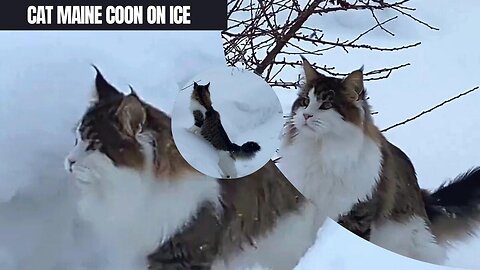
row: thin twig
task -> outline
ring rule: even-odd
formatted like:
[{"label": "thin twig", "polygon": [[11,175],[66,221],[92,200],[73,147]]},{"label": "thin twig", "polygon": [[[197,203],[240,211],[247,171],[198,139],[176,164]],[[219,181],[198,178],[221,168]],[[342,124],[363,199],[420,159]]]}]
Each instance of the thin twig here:
[{"label": "thin twig", "polygon": [[[387,2],[383,0],[307,0],[302,1],[294,0],[227,0],[229,9],[228,14],[228,28],[221,33],[227,65],[251,70],[260,75],[272,86],[291,88],[298,86],[298,82],[293,79],[285,79],[285,75],[298,67],[299,63],[294,62],[300,54],[306,57],[312,61],[332,50],[341,49],[347,53],[354,50],[371,50],[381,52],[392,52],[409,49],[420,45],[420,41],[410,44],[398,44],[391,47],[382,47],[372,42],[362,44],[358,41],[379,28],[394,38],[394,32],[389,29],[385,25],[402,16],[410,18],[416,23],[427,25],[432,29],[438,29],[413,16],[415,9],[406,5],[410,0],[395,0]],[[360,32],[355,36],[346,40],[340,36],[328,37],[319,25],[308,25],[313,23],[310,18],[336,12],[366,12],[370,13],[372,24],[366,31]],[[388,78],[395,68],[383,68],[379,73],[367,75],[366,80],[379,80]],[[396,15],[384,21],[379,20],[377,11],[393,10]],[[334,68],[318,67],[333,76],[340,75],[334,72]],[[401,65],[397,68],[402,68],[407,65]]]},{"label": "thin twig", "polygon": [[403,121],[388,127],[382,130],[381,131],[381,132],[385,132],[389,130],[412,121],[428,113],[429,113],[438,108],[461,97],[473,92],[479,89],[479,86],[477,86],[456,96],[446,100],[439,104],[414,116]]}]

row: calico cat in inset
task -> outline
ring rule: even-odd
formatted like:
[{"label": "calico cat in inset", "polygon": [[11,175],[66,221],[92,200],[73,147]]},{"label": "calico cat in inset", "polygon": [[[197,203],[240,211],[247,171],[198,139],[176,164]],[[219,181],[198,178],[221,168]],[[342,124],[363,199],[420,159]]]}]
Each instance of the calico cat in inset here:
[{"label": "calico cat in inset", "polygon": [[210,83],[203,85],[199,85],[194,81],[194,88],[191,97],[190,109],[191,109],[194,119],[194,124],[189,130],[195,133],[199,134],[213,146],[219,152],[219,166],[223,173],[223,177],[228,178],[232,178],[237,177],[237,173],[234,161],[240,159],[250,159],[254,157],[257,152],[262,149],[258,143],[251,141],[247,142],[240,146],[232,142],[226,132],[221,122],[220,114],[213,108],[209,89]]},{"label": "calico cat in inset", "polygon": [[293,268],[314,239],[315,231],[313,220],[314,208],[282,175],[273,163],[269,163],[253,174],[240,180],[218,180],[201,174],[191,167],[181,156],[172,137],[170,117],[142,100],[133,92],[127,95],[116,90],[97,70],[95,99],[83,116],[76,130],[75,146],[65,160],[66,169],[73,177],[81,193],[78,208],[80,216],[89,223],[106,255],[109,265],[100,269],[147,269],[147,264],[152,269],[243,269],[257,265],[272,269],[289,270]]},{"label": "calico cat in inset", "polygon": [[316,71],[307,60],[303,58],[303,66],[305,74],[305,83],[293,105],[291,115],[285,127],[285,133],[280,151],[279,166],[287,177],[307,198],[312,200],[317,207],[317,225],[320,226],[326,217],[330,217],[352,231],[378,245],[408,257],[433,263],[442,263],[445,258],[445,241],[457,239],[472,232],[472,228],[480,222],[480,170],[476,169],[460,177],[452,183],[441,187],[433,193],[420,189],[414,168],[407,155],[387,140],[373,122],[364,86],[362,69],[354,71],[342,79],[325,76]]}]

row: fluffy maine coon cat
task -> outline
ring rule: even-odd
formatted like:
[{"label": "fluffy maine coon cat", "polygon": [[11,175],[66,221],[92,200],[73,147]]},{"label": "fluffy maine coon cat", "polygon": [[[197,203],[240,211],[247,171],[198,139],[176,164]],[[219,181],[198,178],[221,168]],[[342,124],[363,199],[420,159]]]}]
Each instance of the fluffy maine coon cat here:
[{"label": "fluffy maine coon cat", "polygon": [[252,159],[261,148],[258,143],[251,141],[247,142],[240,146],[231,141],[222,124],[220,113],[213,108],[209,89],[210,83],[203,85],[199,85],[194,81],[194,87],[191,96],[190,109],[194,118],[194,125],[189,129],[193,132],[200,135],[216,149],[219,155],[219,166],[222,171],[222,176],[225,178],[237,178],[237,172],[235,164],[235,160],[240,159]]},{"label": "fluffy maine coon cat", "polygon": [[108,270],[183,269],[245,269],[249,267],[260,266],[278,270],[291,270],[312,242],[315,234],[314,218],[314,208],[283,176],[272,161],[250,176],[235,180],[217,180],[198,173],[182,158],[172,138],[170,118],[164,113],[141,100],[133,91],[127,95],[116,90],[97,69],[95,99],[83,116],[76,130],[75,146],[65,160],[66,169],[73,177],[81,192],[79,203],[79,215],[90,223],[108,257]]},{"label": "fluffy maine coon cat", "polygon": [[343,79],[328,77],[317,72],[306,59],[302,59],[305,75],[305,84],[292,106],[291,116],[285,127],[285,133],[280,153],[282,157],[279,161],[279,166],[284,174],[301,192],[317,206],[317,225],[320,226],[326,217],[332,218],[358,235],[394,252],[416,259],[434,263],[442,263],[445,258],[445,241],[458,239],[471,234],[473,226],[480,220],[480,169],[474,169],[458,177],[452,182],[441,187],[433,193],[420,189],[414,168],[406,154],[388,141],[374,124],[366,98],[362,70],[354,71]]}]

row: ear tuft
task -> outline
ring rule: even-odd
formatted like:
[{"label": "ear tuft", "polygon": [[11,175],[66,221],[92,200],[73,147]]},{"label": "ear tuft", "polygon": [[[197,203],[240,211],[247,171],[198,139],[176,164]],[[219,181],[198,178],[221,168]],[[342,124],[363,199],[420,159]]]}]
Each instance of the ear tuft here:
[{"label": "ear tuft", "polygon": [[95,85],[96,99],[98,101],[108,99],[115,97],[122,96],[122,93],[115,89],[111,84],[106,81],[104,77],[100,71],[96,66],[92,64],[92,66],[96,71]]},{"label": "ear tuft", "polygon": [[144,124],[146,120],[146,113],[144,108],[142,104],[137,95],[134,92],[124,97],[115,114],[117,117],[122,127],[124,132],[128,135],[133,137],[141,131]]},{"label": "ear tuft", "polygon": [[303,67],[305,76],[306,83],[307,85],[311,85],[314,81],[324,77],[324,76],[317,72],[315,69],[309,62],[305,57],[301,56],[302,62]]},{"label": "ear tuft", "polygon": [[129,95],[137,97],[137,99],[139,99],[138,95],[134,89],[131,85],[129,85],[130,93]]},{"label": "ear tuft", "polygon": [[356,101],[365,96],[364,93],[363,72],[363,65],[361,68],[352,72],[345,78],[344,78],[342,82],[344,86],[347,93],[346,93],[349,98]]}]

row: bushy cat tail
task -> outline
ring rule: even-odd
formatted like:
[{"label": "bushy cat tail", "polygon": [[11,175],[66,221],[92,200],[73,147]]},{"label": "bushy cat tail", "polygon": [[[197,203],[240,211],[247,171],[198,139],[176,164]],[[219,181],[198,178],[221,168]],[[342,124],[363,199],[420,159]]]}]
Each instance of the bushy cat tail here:
[{"label": "bushy cat tail", "polygon": [[452,181],[444,184],[435,191],[431,192],[423,190],[423,196],[428,216],[430,220],[432,232],[437,238],[441,242],[452,240],[462,240],[473,234],[478,225],[480,229],[480,166],[458,176]]},{"label": "bushy cat tail", "polygon": [[231,152],[232,156],[236,159],[250,159],[254,157],[257,152],[261,150],[261,148],[259,144],[255,142],[251,141],[249,141],[240,146],[236,144],[233,144],[232,147],[233,148]]}]

